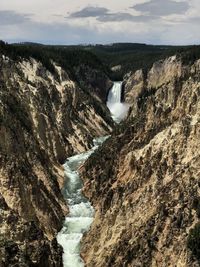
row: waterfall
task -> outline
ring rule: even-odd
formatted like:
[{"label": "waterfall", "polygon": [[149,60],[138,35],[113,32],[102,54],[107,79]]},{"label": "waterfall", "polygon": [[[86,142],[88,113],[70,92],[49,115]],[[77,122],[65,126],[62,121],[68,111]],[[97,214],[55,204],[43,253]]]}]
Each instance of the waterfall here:
[{"label": "waterfall", "polygon": [[64,164],[65,174],[66,179],[64,188],[63,193],[68,205],[69,209],[69,213],[66,218],[62,229],[59,233],[57,237],[58,242],[63,248],[64,253],[63,256],[63,263],[64,267],[84,267],[84,264],[80,256],[80,242],[82,238],[84,232],[88,230],[93,220],[94,212],[93,208],[88,200],[83,196],[81,191],[83,184],[78,172],[78,169],[84,162],[108,137],[109,136],[98,138],[93,141],[94,145],[92,149],[84,153],[77,155],[71,157],[67,159],[66,163]]},{"label": "waterfall", "polygon": [[108,97],[108,102],[111,103],[121,103],[122,86],[122,82],[114,82],[114,84],[112,88],[109,92]]},{"label": "waterfall", "polygon": [[[94,140],[94,147],[90,150],[84,153],[77,155],[68,158],[64,166],[66,179],[64,188],[63,193],[68,205],[69,209],[69,213],[66,218],[62,229],[59,233],[57,237],[58,242],[63,248],[63,263],[64,267],[83,267],[84,264],[80,256],[80,242],[82,238],[84,232],[88,231],[91,224],[93,220],[94,212],[93,208],[88,200],[83,196],[81,191],[83,186],[82,181],[79,175],[78,170],[79,168],[84,162],[108,137],[102,137]],[[113,118],[116,122],[120,122],[126,115],[129,108],[127,104],[121,103],[122,86],[122,82],[114,82],[113,86],[109,92],[107,103],[108,108],[109,108]]]},{"label": "waterfall", "polygon": [[114,82],[113,86],[109,92],[107,102],[107,106],[109,109],[111,113],[113,120],[117,122],[118,123],[123,119],[124,119],[127,114],[129,107],[129,105],[121,102],[122,90],[122,82]]}]

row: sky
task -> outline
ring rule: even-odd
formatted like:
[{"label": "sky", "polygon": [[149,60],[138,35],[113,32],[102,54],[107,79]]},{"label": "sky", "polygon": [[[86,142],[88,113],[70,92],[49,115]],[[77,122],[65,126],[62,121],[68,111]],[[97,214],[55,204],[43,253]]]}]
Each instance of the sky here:
[{"label": "sky", "polygon": [[98,44],[96,43],[107,44],[117,42],[128,42],[154,44],[168,44],[177,45],[200,44],[200,0],[98,0],[16,0],[0,0],[0,39],[9,42],[23,42],[27,41],[48,44]]}]

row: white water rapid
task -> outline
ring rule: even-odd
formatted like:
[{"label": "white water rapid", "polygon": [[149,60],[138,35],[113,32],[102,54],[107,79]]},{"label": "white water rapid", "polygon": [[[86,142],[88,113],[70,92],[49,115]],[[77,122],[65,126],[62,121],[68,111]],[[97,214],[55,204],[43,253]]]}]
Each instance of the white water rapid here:
[{"label": "white water rapid", "polygon": [[[102,137],[94,140],[94,147],[90,150],[84,153],[77,155],[68,158],[64,166],[66,179],[65,184],[63,191],[64,196],[67,202],[69,209],[69,213],[66,218],[62,229],[59,233],[57,237],[58,242],[63,248],[63,263],[64,267],[84,267],[84,263],[80,256],[80,242],[82,238],[84,232],[88,231],[91,224],[93,220],[94,212],[93,208],[88,200],[83,196],[81,191],[83,185],[78,172],[79,168],[84,162],[108,137]],[[125,117],[128,110],[128,105],[121,103],[122,86],[122,82],[114,82],[113,86],[109,93],[108,98],[107,105],[111,112],[113,119],[117,122],[119,122]]]},{"label": "white water rapid", "polygon": [[65,219],[64,225],[62,229],[59,233],[57,237],[58,242],[63,248],[64,252],[63,257],[63,261],[64,267],[83,267],[84,264],[80,256],[80,242],[82,238],[84,232],[88,230],[93,220],[94,211],[89,201],[82,195],[81,190],[83,185],[78,172],[78,169],[84,162],[108,137],[102,137],[94,140],[94,147],[87,152],[77,155],[71,157],[67,159],[66,163],[64,164],[66,180],[64,190],[64,195],[69,207],[69,213]]},{"label": "white water rapid", "polygon": [[109,92],[107,102],[107,106],[109,109],[112,115],[113,120],[114,120],[118,123],[123,119],[124,119],[127,114],[129,107],[129,105],[121,102],[122,88],[122,82],[114,82],[114,84],[110,91]]}]

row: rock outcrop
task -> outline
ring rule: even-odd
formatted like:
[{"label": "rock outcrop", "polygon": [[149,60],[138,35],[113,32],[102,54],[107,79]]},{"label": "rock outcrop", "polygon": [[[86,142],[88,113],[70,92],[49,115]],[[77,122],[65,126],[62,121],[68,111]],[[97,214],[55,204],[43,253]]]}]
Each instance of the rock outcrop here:
[{"label": "rock outcrop", "polygon": [[109,90],[112,87],[113,83],[113,82],[107,78],[106,74],[101,70],[96,70],[87,65],[83,64],[81,64],[81,65],[77,67],[75,72],[76,74],[79,78],[81,85],[88,90],[89,90],[93,97],[97,99],[106,103]]},{"label": "rock outcrop", "polygon": [[[104,93],[97,85],[93,89],[93,76],[87,81],[83,78],[88,76],[86,67],[84,75],[80,77],[80,84],[87,84],[89,88],[82,88],[74,81],[70,79],[68,73],[55,63],[55,73],[51,73],[36,59],[14,61],[5,55],[0,55],[0,266],[38,266],[43,267],[48,266],[62,266],[62,249],[57,245],[56,236],[62,225],[64,217],[67,212],[66,204],[61,193],[64,179],[64,171],[61,165],[70,155],[88,150],[92,145],[92,141],[94,137],[108,134],[114,125],[106,107],[103,103],[104,98],[111,83],[106,74],[102,73],[102,84],[107,84]],[[92,76],[92,72],[101,72],[98,70],[87,68],[91,71],[88,75]]]},{"label": "rock outcrop", "polygon": [[141,70],[126,77],[125,86],[125,99],[132,105],[127,120],[122,123],[96,153],[93,154],[81,168],[82,177],[84,181],[84,193],[89,198],[96,210],[94,221],[89,232],[85,235],[82,246],[82,255],[87,267],[116,267],[129,266],[162,267],[166,266],[189,267],[199,266],[197,260],[186,245],[190,231],[198,222],[199,210],[200,143],[200,59],[192,65],[183,65],[180,58],[172,57],[155,63],[149,72],[145,73]]}]

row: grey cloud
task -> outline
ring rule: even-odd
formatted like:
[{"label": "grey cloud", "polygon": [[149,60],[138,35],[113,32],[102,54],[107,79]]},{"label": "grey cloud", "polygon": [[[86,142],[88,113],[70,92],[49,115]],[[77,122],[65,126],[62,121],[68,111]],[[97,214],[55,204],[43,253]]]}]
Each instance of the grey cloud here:
[{"label": "grey cloud", "polygon": [[22,24],[17,24],[14,30],[12,25],[5,28],[0,26],[0,35],[3,40],[10,42],[23,42],[27,41],[40,43],[47,44],[73,44],[88,43],[98,39],[98,40],[103,39],[104,34],[99,34],[98,31],[93,28],[75,25],[71,25],[67,23],[39,23],[34,21],[30,21]]},{"label": "grey cloud", "polygon": [[[193,17],[186,19],[185,22],[194,23],[195,23],[199,24],[200,22],[200,17]],[[184,21],[183,20],[183,22],[184,22]]]},{"label": "grey cloud", "polygon": [[140,22],[144,22],[152,20],[157,19],[155,16],[143,15],[136,16],[129,14],[131,13],[121,12],[111,13],[110,10],[107,9],[102,7],[87,7],[77,12],[71,13],[68,18],[84,18],[93,17],[97,19],[98,21],[103,22],[114,22],[127,21]]},{"label": "grey cloud", "polygon": [[8,10],[0,10],[0,25],[2,26],[11,25],[20,24],[25,22],[30,21],[30,17],[28,17],[32,14],[21,14],[14,11]]},{"label": "grey cloud", "polygon": [[151,1],[141,4],[137,4],[132,7],[134,9],[137,11],[143,12],[150,15],[155,16],[165,16],[173,14],[184,14],[189,8],[190,7],[188,3],[184,1],[180,2],[178,2],[171,0],[151,0]]},{"label": "grey cloud", "polygon": [[[172,26],[162,22],[161,15],[153,15],[149,12],[143,11],[141,15],[135,16],[125,12],[116,13],[106,9],[103,9],[98,15],[93,12],[93,18],[95,18],[103,23],[109,21],[132,21],[145,23],[144,25],[140,25],[140,32],[134,27],[127,27],[126,32],[119,22],[114,25],[114,29],[112,32],[112,25],[108,25],[108,27],[101,28],[98,22],[90,23],[85,26],[80,19],[79,26],[77,23],[73,24],[73,21],[66,21],[62,23],[50,22],[45,23],[37,22],[31,19],[32,14],[20,14],[10,11],[0,11],[0,38],[10,42],[23,41],[27,41],[50,44],[69,44],[92,43],[110,43],[122,41],[125,42],[135,42],[159,44],[184,44],[199,43],[200,37],[199,24],[200,18],[196,17],[190,18],[182,16],[177,16],[177,20],[181,20]],[[155,28],[154,20],[159,20]],[[163,2],[163,9],[165,5],[165,2]],[[76,19],[71,17],[67,17],[71,19]],[[160,0],[161,2],[165,0]]]},{"label": "grey cloud", "polygon": [[200,17],[181,17],[175,20],[172,18],[173,19],[168,19],[167,21],[177,25],[182,25],[184,28],[186,24],[190,25],[189,24],[193,26],[199,25],[200,21]]},{"label": "grey cloud", "polygon": [[101,16],[107,14],[109,10],[105,8],[101,7],[95,7],[90,6],[86,7],[81,10],[70,14],[70,17],[73,18],[79,18],[94,17]]},{"label": "grey cloud", "polygon": [[[122,30],[116,31],[112,31],[108,30],[104,32],[92,27],[74,26],[70,25],[67,23],[57,23],[49,24],[43,23],[29,22],[29,23],[18,25],[19,31],[16,32],[16,29],[13,31],[6,29],[0,28],[0,34],[2,39],[9,42],[23,42],[27,41],[48,44],[62,44],[64,45],[69,44],[92,43],[110,43],[119,42],[119,38],[125,42],[142,42],[155,43],[158,39],[160,34],[157,32],[149,32],[144,35],[142,31],[138,33],[130,34],[132,32]],[[12,29],[12,26],[9,27]],[[21,38],[18,37],[21,36]]]},{"label": "grey cloud", "polygon": [[1,38],[8,42],[27,41],[49,44],[64,44],[97,43],[110,43],[122,41],[125,42],[153,43],[154,44],[174,44],[179,45],[199,43],[200,35],[199,28],[199,24],[181,24],[174,25],[173,27],[169,27],[159,22],[158,27],[151,27],[151,30],[146,31],[145,27],[138,32],[133,31],[135,27],[129,28],[125,31],[119,27],[117,31],[112,31],[108,28],[103,31],[99,31],[95,24],[87,27],[75,25],[71,25],[67,23],[54,23],[50,24],[44,23],[37,23],[32,21],[26,22],[28,23],[18,24],[13,30],[13,24],[5,28],[0,26],[0,34]]},{"label": "grey cloud", "polygon": [[118,12],[120,13],[109,13],[99,17],[97,17],[97,20],[103,22],[110,22],[125,21],[140,22],[144,22],[151,21],[158,18],[151,16],[145,16],[141,15],[137,16],[134,16],[129,13],[122,13]]}]

